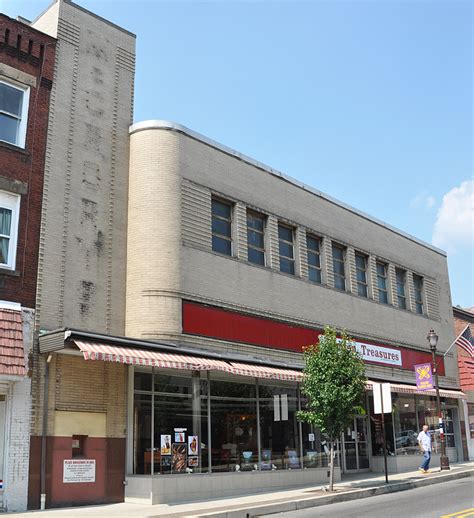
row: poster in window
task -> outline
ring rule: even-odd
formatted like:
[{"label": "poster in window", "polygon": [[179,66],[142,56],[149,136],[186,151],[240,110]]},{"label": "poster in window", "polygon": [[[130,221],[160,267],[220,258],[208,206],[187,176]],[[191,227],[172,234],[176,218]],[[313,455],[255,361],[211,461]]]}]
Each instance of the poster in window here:
[{"label": "poster in window", "polygon": [[161,435],[161,455],[171,455],[171,435]]},{"label": "poster in window", "polygon": [[199,457],[188,457],[188,466],[191,467],[198,467],[199,465]]},{"label": "poster in window", "polygon": [[185,433],[183,432],[175,432],[175,442],[178,443],[185,443]]},{"label": "poster in window", "polygon": [[172,473],[182,473],[186,471],[187,463],[187,447],[185,443],[173,443],[172,446],[171,467]]},{"label": "poster in window", "polygon": [[264,449],[262,450],[262,454],[261,469],[264,470],[270,470],[272,469],[271,450],[272,449]]},{"label": "poster in window", "polygon": [[197,455],[198,453],[198,436],[194,435],[190,435],[189,437],[188,435],[188,455]]},{"label": "poster in window", "polygon": [[288,449],[287,451],[288,459],[288,467],[291,468],[300,468],[300,464],[297,452],[296,450],[292,450]]}]

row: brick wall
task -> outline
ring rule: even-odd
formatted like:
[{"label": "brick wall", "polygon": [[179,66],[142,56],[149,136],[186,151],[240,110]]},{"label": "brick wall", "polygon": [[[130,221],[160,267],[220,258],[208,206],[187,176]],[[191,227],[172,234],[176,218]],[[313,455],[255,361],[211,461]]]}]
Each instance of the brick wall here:
[{"label": "brick wall", "polygon": [[[52,436],[56,435],[54,429],[55,411],[88,412],[99,412],[106,413],[106,436],[114,438],[125,437],[127,402],[127,369],[126,365],[97,361],[86,361],[81,358],[67,355],[54,355],[50,365],[50,370],[48,404],[48,420],[47,435]],[[36,391],[35,404],[36,408],[42,408],[43,400],[44,361],[38,369],[38,374],[42,381],[40,390]],[[32,435],[40,435],[42,428],[42,412],[36,412],[32,425]]]},{"label": "brick wall", "polygon": [[44,162],[48,121],[50,92],[53,76],[55,53],[55,39],[0,13],[0,79],[9,80],[30,86],[28,118],[25,150],[0,141],[0,190],[21,195],[15,271],[0,269],[0,299],[18,302],[27,307],[34,308],[35,299],[42,196],[43,190]]}]

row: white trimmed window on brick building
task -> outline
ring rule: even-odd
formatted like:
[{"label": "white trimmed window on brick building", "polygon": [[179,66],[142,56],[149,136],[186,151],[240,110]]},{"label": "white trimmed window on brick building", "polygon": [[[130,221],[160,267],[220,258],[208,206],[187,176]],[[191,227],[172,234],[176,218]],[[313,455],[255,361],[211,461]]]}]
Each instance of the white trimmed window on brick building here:
[{"label": "white trimmed window on brick building", "polygon": [[16,257],[18,225],[20,202],[20,196],[4,191],[0,191],[0,268],[15,270]]},{"label": "white trimmed window on brick building", "polygon": [[25,147],[28,112],[29,96],[29,88],[20,86],[0,79],[0,141],[6,142],[22,148]]}]

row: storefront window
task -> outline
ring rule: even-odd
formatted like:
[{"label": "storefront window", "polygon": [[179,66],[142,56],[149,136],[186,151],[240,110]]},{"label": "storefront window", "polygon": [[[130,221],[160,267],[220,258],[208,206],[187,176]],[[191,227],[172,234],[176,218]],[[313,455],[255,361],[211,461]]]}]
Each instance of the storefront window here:
[{"label": "storefront window", "polygon": [[[326,467],[329,465],[330,445],[326,436],[320,432],[320,430],[307,423],[302,423],[303,464],[304,468],[315,468]],[[337,445],[335,446],[336,454],[335,461],[337,466],[339,458]]]},{"label": "storefront window", "polygon": [[[207,383],[199,372],[176,374],[169,370],[155,370],[155,373],[136,371],[134,378],[135,383],[134,404],[134,470],[135,474],[206,472],[208,468],[207,419]],[[154,399],[154,421],[152,424],[152,403]],[[151,436],[152,425],[154,430],[152,445]],[[151,385],[154,377],[154,393]]]},{"label": "storefront window", "polygon": [[290,469],[297,469],[301,467],[299,443],[299,428],[296,413],[298,409],[297,391],[295,385],[275,386],[264,380],[260,380],[259,385],[260,422],[262,455],[261,462],[261,470]]},{"label": "storefront window", "polygon": [[467,404],[468,408],[468,413],[469,425],[470,435],[471,439],[474,439],[474,403],[469,403]]},{"label": "storefront window", "polygon": [[395,449],[397,455],[410,455],[419,453],[419,449],[417,439],[419,431],[416,416],[416,408],[415,395],[401,394],[392,394],[394,428],[395,434]]},{"label": "storefront window", "polygon": [[229,381],[225,381],[217,374],[211,373],[211,407],[212,439],[211,443],[212,451],[212,472],[239,471],[252,471],[257,469],[258,459],[256,388],[255,383]]},{"label": "storefront window", "polygon": [[315,428],[305,423],[299,423],[295,415],[299,407],[297,384],[288,382],[264,380],[237,376],[231,377],[219,372],[182,371],[170,369],[134,368],[133,426],[133,473],[141,475],[157,475],[187,473],[228,472],[293,469],[326,467],[329,463],[329,441]]}]

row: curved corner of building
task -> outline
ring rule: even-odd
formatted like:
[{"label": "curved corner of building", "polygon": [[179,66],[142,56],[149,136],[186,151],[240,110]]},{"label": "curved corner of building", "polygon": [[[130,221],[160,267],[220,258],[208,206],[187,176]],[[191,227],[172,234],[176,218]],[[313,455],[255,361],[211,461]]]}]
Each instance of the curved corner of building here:
[{"label": "curved corner of building", "polygon": [[181,330],[181,304],[178,296],[181,286],[180,264],[181,250],[181,174],[179,141],[174,134],[164,131],[148,131],[158,128],[154,121],[145,121],[139,130],[132,130],[135,125],[130,128],[130,154],[127,247],[127,261],[126,334],[130,336],[153,335],[164,335]]}]

